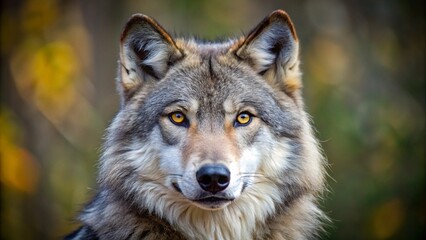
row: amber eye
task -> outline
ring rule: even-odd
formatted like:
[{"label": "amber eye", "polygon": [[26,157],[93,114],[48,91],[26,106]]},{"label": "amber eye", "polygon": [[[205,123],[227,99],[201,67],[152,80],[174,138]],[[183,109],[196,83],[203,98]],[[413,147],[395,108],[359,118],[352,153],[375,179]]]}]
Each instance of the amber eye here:
[{"label": "amber eye", "polygon": [[174,112],[170,114],[169,113],[169,118],[171,122],[179,126],[182,126],[187,124],[187,120],[185,116],[182,112]]},{"label": "amber eye", "polygon": [[252,121],[253,115],[247,112],[243,112],[239,114],[238,115],[235,122],[235,126],[247,126]]}]

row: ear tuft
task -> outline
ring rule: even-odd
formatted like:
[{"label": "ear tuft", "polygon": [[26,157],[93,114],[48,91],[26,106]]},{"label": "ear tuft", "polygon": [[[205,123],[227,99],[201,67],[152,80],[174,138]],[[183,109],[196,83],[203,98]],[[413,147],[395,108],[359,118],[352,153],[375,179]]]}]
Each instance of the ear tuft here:
[{"label": "ear tuft", "polygon": [[299,47],[298,38],[293,24],[287,13],[282,10],[275,10],[252,30],[235,52],[239,59],[248,63],[252,68],[266,79],[273,86],[277,85],[287,91],[292,92],[301,87],[300,78],[298,52]]},{"label": "ear tuft", "polygon": [[141,86],[143,82],[149,79],[159,80],[163,78],[167,72],[170,66],[183,57],[183,52],[176,45],[174,41],[168,33],[154,20],[149,17],[142,14],[135,14],[127,22],[121,35],[120,58],[120,71],[119,80],[122,85],[121,87],[125,95],[134,92],[135,88]]}]

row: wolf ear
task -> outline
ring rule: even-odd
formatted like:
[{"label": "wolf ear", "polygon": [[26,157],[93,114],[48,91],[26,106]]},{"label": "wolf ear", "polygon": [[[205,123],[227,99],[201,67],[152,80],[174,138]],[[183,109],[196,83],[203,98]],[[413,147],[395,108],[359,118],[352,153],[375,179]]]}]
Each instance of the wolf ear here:
[{"label": "wolf ear", "polygon": [[166,31],[154,20],[142,14],[134,14],[128,21],[125,26],[124,30],[121,35],[120,56],[119,77],[118,75],[119,86],[124,94],[124,97],[127,98],[146,81],[150,79],[155,80],[159,80],[164,77],[169,67],[183,57],[183,53],[176,45],[174,41]]},{"label": "wolf ear", "polygon": [[278,87],[288,93],[292,93],[301,88],[298,53],[299,43],[293,24],[287,13],[281,10],[276,10],[263,20],[257,27],[252,30],[244,40],[237,48],[235,52],[236,56],[243,61],[247,62],[250,66],[274,87]]}]

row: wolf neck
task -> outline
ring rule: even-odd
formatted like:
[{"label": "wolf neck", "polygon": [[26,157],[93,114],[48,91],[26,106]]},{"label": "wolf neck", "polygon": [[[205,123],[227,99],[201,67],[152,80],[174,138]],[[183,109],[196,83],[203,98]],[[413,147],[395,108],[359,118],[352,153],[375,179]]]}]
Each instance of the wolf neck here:
[{"label": "wolf neck", "polygon": [[[249,196],[243,196],[223,209],[214,211],[204,210],[191,204],[191,203],[185,200],[179,201],[168,199],[168,197],[163,195],[157,199],[154,209],[141,209],[130,207],[122,200],[111,198],[105,199],[105,195],[111,194],[101,192],[97,198],[88,206],[80,217],[82,221],[96,231],[98,235],[101,239],[123,239],[130,235],[136,236],[147,231],[153,231],[152,226],[156,226],[161,232],[167,229],[170,235],[159,236],[158,240],[167,239],[171,236],[175,239],[215,239],[219,240],[224,239],[254,239],[253,233],[259,236],[263,235],[254,229],[261,229],[267,232],[264,225],[269,216],[273,215],[275,211],[275,204],[276,200],[268,197],[262,193],[257,196],[253,195]],[[121,216],[119,221],[115,216]],[[184,236],[178,238],[181,234]]]},{"label": "wolf neck", "polygon": [[182,215],[175,219],[174,225],[179,228],[189,239],[250,239],[252,238],[251,234],[257,223],[256,219],[248,212],[244,212],[239,209],[233,209],[232,207],[216,211],[209,211],[193,208],[188,208],[187,212],[183,212]]},{"label": "wolf neck", "polygon": [[193,205],[186,201],[169,205],[167,200],[162,203],[166,203],[162,206],[157,205],[155,211],[156,215],[161,216],[169,222],[175,228],[185,235],[189,239],[253,239],[254,230],[260,225],[264,224],[268,216],[274,215],[275,209],[275,203],[277,200],[262,193],[257,194],[244,195],[223,209],[212,211],[202,209]]}]

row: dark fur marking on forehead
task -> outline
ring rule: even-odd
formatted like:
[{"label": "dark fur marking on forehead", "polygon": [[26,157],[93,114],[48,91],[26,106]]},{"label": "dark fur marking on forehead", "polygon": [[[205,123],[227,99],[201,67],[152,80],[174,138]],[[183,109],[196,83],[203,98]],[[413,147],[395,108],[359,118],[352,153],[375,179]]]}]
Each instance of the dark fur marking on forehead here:
[{"label": "dark fur marking on forehead", "polygon": [[212,55],[211,57],[210,55],[208,64],[209,66],[209,72],[212,79],[213,79],[214,73],[213,67],[212,64]]}]

